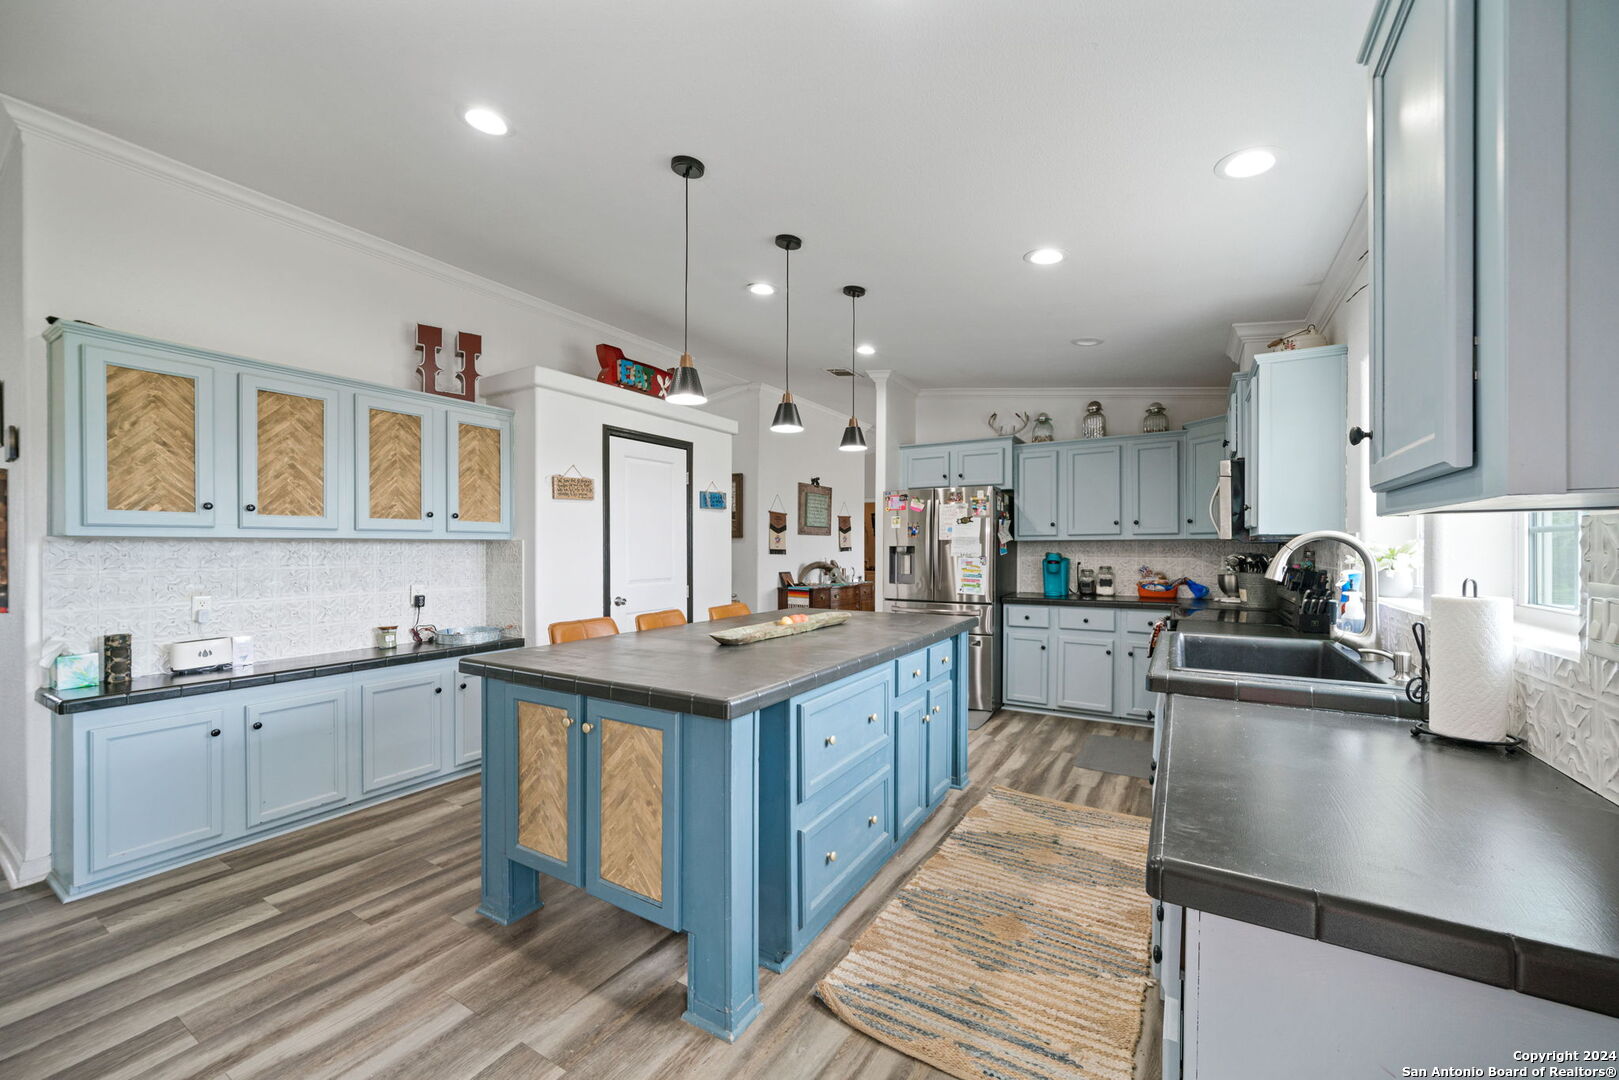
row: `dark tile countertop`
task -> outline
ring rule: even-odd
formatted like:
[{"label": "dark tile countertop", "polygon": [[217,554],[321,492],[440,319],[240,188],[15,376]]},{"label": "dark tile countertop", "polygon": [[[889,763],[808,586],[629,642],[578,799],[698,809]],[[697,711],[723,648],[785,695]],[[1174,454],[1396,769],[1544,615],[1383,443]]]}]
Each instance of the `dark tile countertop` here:
[{"label": "dark tile countertop", "polygon": [[1200,606],[1201,602],[1186,599],[1152,600],[1141,599],[1136,595],[1132,586],[1129,592],[1091,598],[1084,598],[1072,593],[1062,597],[1050,597],[1038,592],[1006,594],[998,598],[1001,604],[1021,603],[1058,606],[1090,606],[1133,609],[1158,609],[1169,610]]},{"label": "dark tile countertop", "polygon": [[675,627],[516,650],[501,655],[461,661],[462,672],[539,688],[724,719],[740,717],[966,631],[978,623],[973,616],[855,612],[847,624],[741,646],[722,646],[708,636],[713,629],[774,621],[786,612],[776,611]]},{"label": "dark tile countertop", "polygon": [[34,700],[57,714],[61,714],[108,708],[319,677],[521,647],[525,640],[517,636],[479,645],[457,646],[408,644],[392,649],[362,649],[259,662],[249,667],[185,675],[158,675],[135,678],[122,688],[103,686],[67,690],[37,689]]},{"label": "dark tile countertop", "polygon": [[1530,755],[1450,746],[1411,736],[1410,722],[1383,716],[1172,694],[1157,720],[1165,726],[1156,769],[1147,876],[1149,894],[1175,904],[1619,1017],[1619,844],[1619,808]]}]

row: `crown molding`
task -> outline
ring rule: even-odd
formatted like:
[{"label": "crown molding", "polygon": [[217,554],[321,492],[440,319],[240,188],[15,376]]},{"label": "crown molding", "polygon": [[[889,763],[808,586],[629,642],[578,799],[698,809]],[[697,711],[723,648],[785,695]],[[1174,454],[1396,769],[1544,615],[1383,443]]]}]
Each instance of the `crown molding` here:
[{"label": "crown molding", "polygon": [[1271,321],[1235,323],[1231,325],[1225,353],[1237,369],[1242,370],[1251,365],[1252,357],[1277,338],[1300,330],[1308,325],[1309,320],[1301,318]]},{"label": "crown molding", "polygon": [[0,105],[23,135],[53,142],[271,220],[453,286],[540,313],[599,334],[653,362],[666,354],[673,359],[681,350],[640,336],[576,311],[268,195],[11,96],[0,93]]},{"label": "crown molding", "polygon": [[1367,198],[1363,197],[1309,309],[1306,320],[1322,329],[1331,321],[1338,309],[1355,290],[1356,285],[1368,267],[1369,241],[1369,211]]},{"label": "crown molding", "polygon": [[898,372],[892,369],[867,369],[865,373],[875,385],[882,388],[893,387],[915,394],[921,394],[921,388]]},{"label": "crown molding", "polygon": [[1225,385],[1202,386],[1104,386],[1047,388],[1043,387],[972,387],[928,388],[918,391],[918,398],[973,398],[1039,395],[1042,399],[1051,397],[1068,398],[1092,398],[1102,395],[1137,395],[1158,398],[1172,398],[1186,396],[1206,396],[1212,393],[1225,394]]}]

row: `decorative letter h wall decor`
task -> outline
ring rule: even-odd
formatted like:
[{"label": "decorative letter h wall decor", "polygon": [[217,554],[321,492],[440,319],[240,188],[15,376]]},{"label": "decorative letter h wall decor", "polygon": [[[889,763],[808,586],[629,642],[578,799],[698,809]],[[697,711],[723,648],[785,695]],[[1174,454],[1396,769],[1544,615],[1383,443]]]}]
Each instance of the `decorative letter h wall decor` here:
[{"label": "decorative letter h wall decor", "polygon": [[481,335],[459,331],[456,336],[455,351],[460,363],[459,369],[451,374],[460,388],[455,390],[441,390],[438,385],[439,364],[438,356],[442,346],[443,332],[440,327],[417,324],[416,347],[421,356],[417,369],[423,391],[471,402],[476,400],[476,383],[479,377],[476,364],[481,355]]}]

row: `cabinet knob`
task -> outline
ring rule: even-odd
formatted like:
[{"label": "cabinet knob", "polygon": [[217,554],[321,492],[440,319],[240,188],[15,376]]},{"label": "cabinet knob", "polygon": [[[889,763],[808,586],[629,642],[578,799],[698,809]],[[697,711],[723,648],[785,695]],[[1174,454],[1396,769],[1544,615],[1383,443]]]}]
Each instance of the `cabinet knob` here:
[{"label": "cabinet knob", "polygon": [[575,722],[574,717],[566,715],[563,718],[564,727],[571,727]]},{"label": "cabinet knob", "polygon": [[1111,649],[1107,649],[1106,651],[1106,655],[1110,656],[1112,655],[1112,651]]},{"label": "cabinet knob", "polygon": [[203,502],[200,507],[204,510],[211,510],[214,508],[214,504],[211,502]]},{"label": "cabinet knob", "polygon": [[1138,518],[1133,520],[1133,525],[1139,526],[1140,522]]},{"label": "cabinet knob", "polygon": [[218,737],[221,733],[220,729],[216,728],[211,729],[209,733],[211,737]]},{"label": "cabinet knob", "polygon": [[454,519],[459,519],[459,512],[453,512],[451,516],[453,520]]},{"label": "cabinet knob", "polygon": [[588,734],[594,730],[594,726],[591,722],[586,722],[581,725],[581,729],[583,733]]},{"label": "cabinet knob", "polygon": [[459,684],[459,689],[463,690],[467,689],[468,684],[464,682]]},{"label": "cabinet knob", "polygon": [[1133,649],[1127,651],[1127,656],[1133,658],[1134,652],[1133,654]]},{"label": "cabinet knob", "polygon": [[825,739],[825,745],[832,746],[836,744],[836,735],[828,735]]},{"label": "cabinet knob", "polygon": [[442,687],[435,687],[434,692],[436,694],[440,694],[444,691]]},{"label": "cabinet knob", "polygon": [[1116,519],[1111,523],[1115,526],[1116,526],[1120,525],[1120,521]]},{"label": "cabinet knob", "polygon": [[879,714],[873,713],[868,716],[868,723],[875,723],[879,718]]},{"label": "cabinet knob", "polygon": [[245,510],[249,512],[256,512],[256,505],[251,503],[245,505]]},{"label": "cabinet knob", "polygon": [[425,517],[429,519],[434,517],[434,511],[428,511],[425,513]]},{"label": "cabinet knob", "polygon": [[939,713],[942,709],[942,706],[936,705],[932,706],[930,711],[935,714]]},{"label": "cabinet knob", "polygon": [[913,677],[919,677],[923,674],[922,669],[914,669],[912,673]]},{"label": "cabinet knob", "polygon": [[868,826],[873,826],[877,825],[879,820],[878,816],[874,815],[868,818]]},{"label": "cabinet knob", "polygon": [[1056,524],[1054,521],[1049,523],[1049,527],[1054,529],[1056,528]]},{"label": "cabinet knob", "polygon": [[1046,647],[1043,643],[1040,647],[1041,651],[1046,651]]},{"label": "cabinet knob", "polygon": [[261,730],[263,726],[262,722],[256,721],[251,725],[252,730]]},{"label": "cabinet knob", "polygon": [[940,659],[941,665],[947,665],[950,661],[950,657],[944,657]]},{"label": "cabinet knob", "polygon": [[1084,624],[1088,624],[1089,620],[1087,616],[1082,618],[1082,623]]},{"label": "cabinet knob", "polygon": [[1194,524],[1194,519],[1186,519],[1186,523],[1189,525]]},{"label": "cabinet knob", "polygon": [[837,851],[828,851],[825,856],[826,863],[835,863],[837,859]]},{"label": "cabinet knob", "polygon": [[1351,428],[1348,438],[1349,444],[1353,446],[1357,445],[1363,441],[1370,440],[1374,431],[1363,429],[1357,425]]}]

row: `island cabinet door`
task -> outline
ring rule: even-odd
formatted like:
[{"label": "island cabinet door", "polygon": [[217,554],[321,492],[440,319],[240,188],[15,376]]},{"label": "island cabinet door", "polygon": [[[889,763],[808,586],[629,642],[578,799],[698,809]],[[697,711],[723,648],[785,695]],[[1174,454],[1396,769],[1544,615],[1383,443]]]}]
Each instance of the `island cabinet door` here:
[{"label": "island cabinet door", "polygon": [[930,688],[924,726],[926,733],[926,802],[929,807],[936,806],[949,790],[952,779],[954,740],[955,686],[947,682]]},{"label": "island cabinet door", "polygon": [[503,712],[511,727],[489,726],[494,744],[485,769],[501,768],[515,800],[508,819],[515,858],[550,876],[577,886],[583,886],[585,834],[583,698],[512,685],[505,688],[508,706]]},{"label": "island cabinet door", "polygon": [[927,782],[928,746],[924,721],[928,707],[927,694],[920,692],[901,701],[894,709],[895,731],[895,787],[897,811],[895,815],[897,834],[903,838],[925,817],[928,803]]},{"label": "island cabinet door", "polygon": [[589,699],[581,731],[584,741],[586,842],[585,891],[670,929],[680,926],[678,912],[680,815],[680,714],[625,704]]}]

